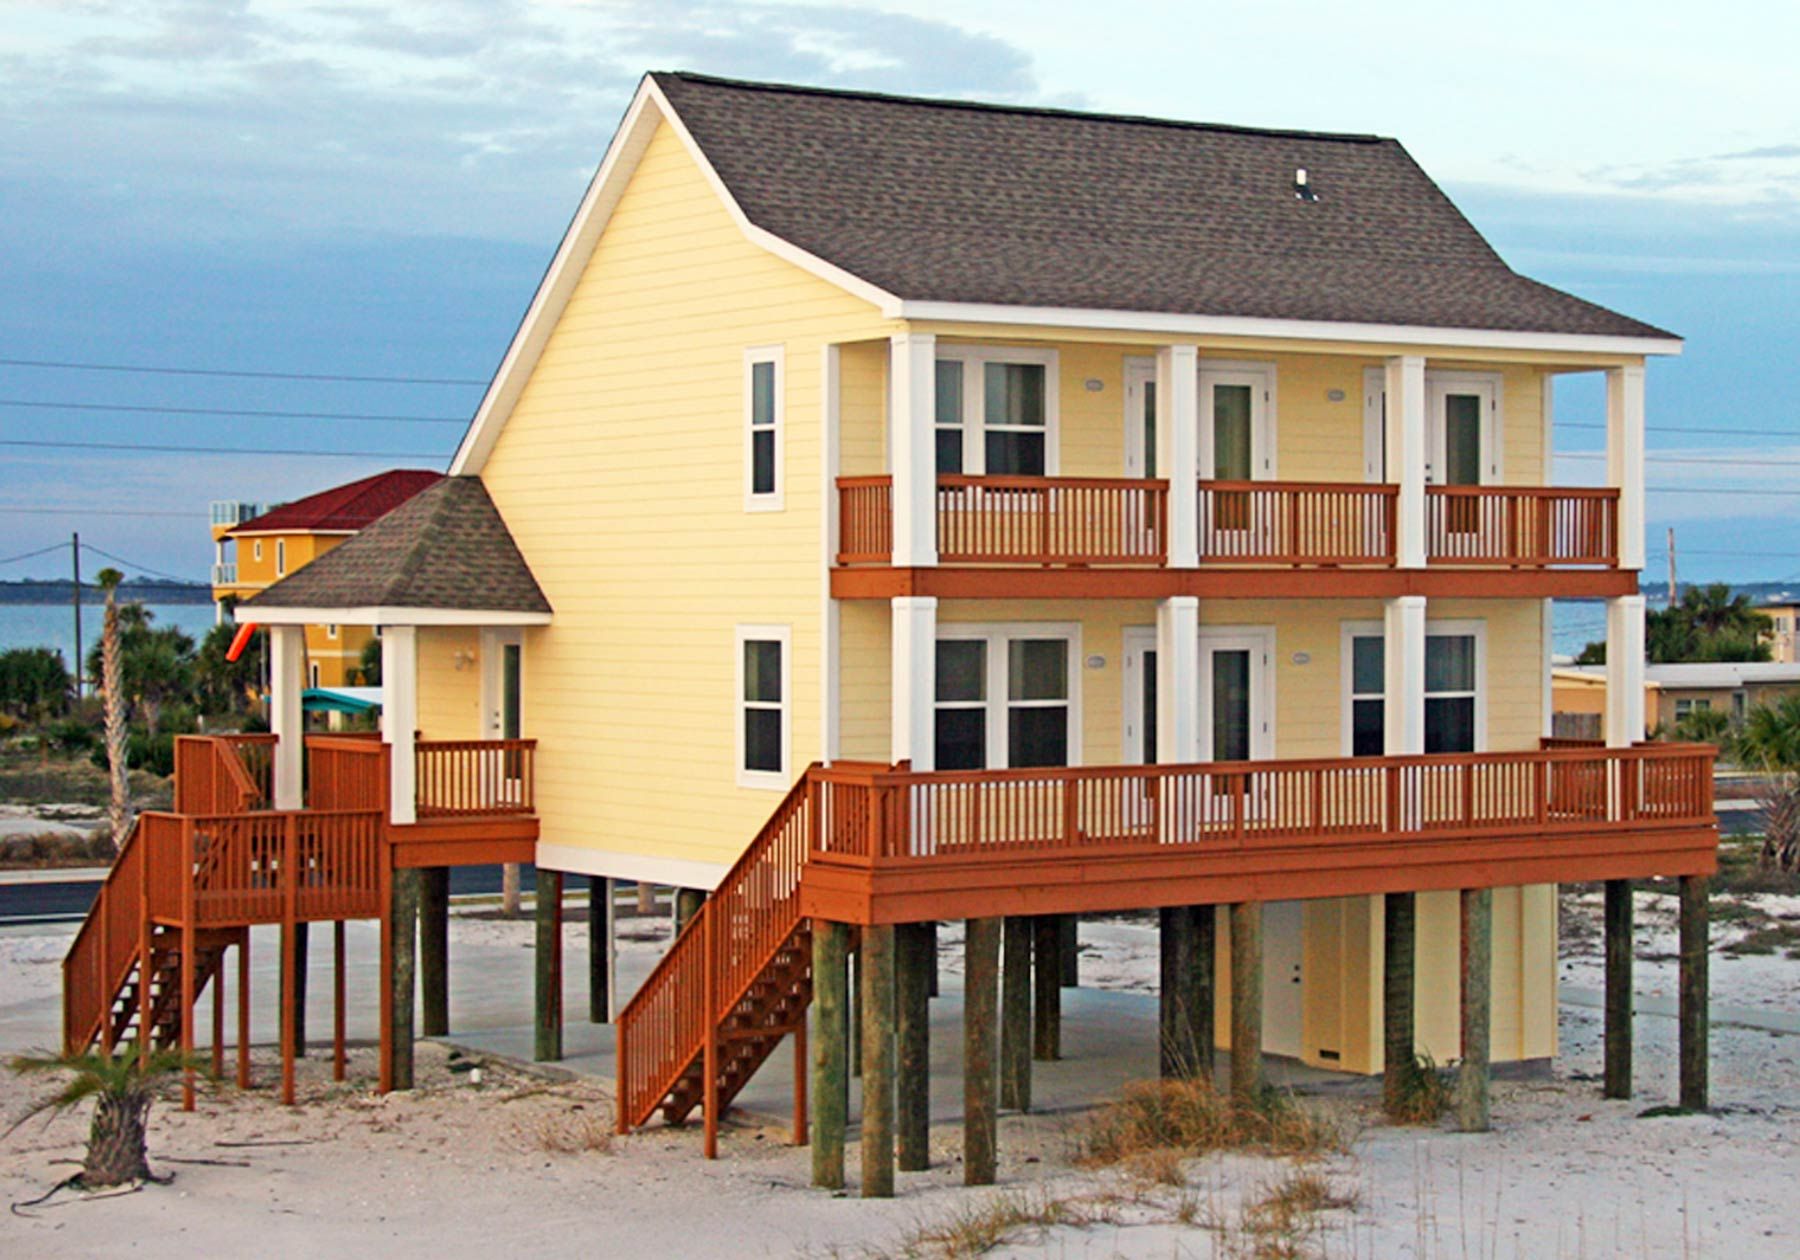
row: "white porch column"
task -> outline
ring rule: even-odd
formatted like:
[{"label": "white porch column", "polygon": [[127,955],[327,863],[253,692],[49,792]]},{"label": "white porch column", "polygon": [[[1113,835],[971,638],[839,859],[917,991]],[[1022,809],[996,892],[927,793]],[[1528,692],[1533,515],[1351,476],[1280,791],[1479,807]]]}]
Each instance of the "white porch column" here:
[{"label": "white porch column", "polygon": [[306,675],[305,628],[298,625],[273,625],[268,627],[270,650],[270,729],[277,738],[273,764],[273,806],[279,810],[296,810],[303,807],[304,736],[302,698]]},{"label": "white porch column", "polygon": [[1619,489],[1619,562],[1622,569],[1641,570],[1645,562],[1645,368],[1640,364],[1611,369],[1606,374],[1608,484]]},{"label": "white porch column", "polygon": [[[908,333],[890,338],[890,430],[893,530],[892,562],[896,567],[933,566],[937,565],[935,415],[935,335]],[[978,387],[979,383],[965,383],[965,388]]]},{"label": "white porch column", "polygon": [[416,822],[416,778],[415,745],[418,720],[416,627],[391,625],[381,628],[383,709],[382,722],[383,738],[390,747],[390,821],[395,824],[410,824]]},{"label": "white porch column", "polygon": [[1611,598],[1607,604],[1605,740],[1609,747],[1627,747],[1645,738],[1645,597],[1638,594]]},{"label": "white porch column", "polygon": [[1199,702],[1199,600],[1192,596],[1174,596],[1159,601],[1157,611],[1157,688],[1158,712],[1153,716],[1157,724],[1158,762],[1187,765],[1200,759]]},{"label": "white porch column", "polygon": [[1426,478],[1428,427],[1426,422],[1425,363],[1423,356],[1405,355],[1388,358],[1386,365],[1385,445],[1388,481],[1399,486],[1396,520],[1396,555],[1399,568],[1420,568],[1426,564]]},{"label": "white porch column", "polygon": [[1399,596],[1386,601],[1384,613],[1384,743],[1387,756],[1418,754],[1425,751],[1425,689],[1426,599],[1421,596]]},{"label": "white porch column", "polygon": [[1168,565],[1172,568],[1192,568],[1198,565],[1198,540],[1199,412],[1197,347],[1190,345],[1169,345],[1158,348],[1156,360],[1158,465],[1169,482],[1168,531]]},{"label": "white porch column", "polygon": [[934,597],[896,597],[891,600],[892,632],[891,663],[891,759],[896,762],[909,760],[915,772],[928,772],[935,768],[934,702],[935,698],[935,648],[938,600]]}]

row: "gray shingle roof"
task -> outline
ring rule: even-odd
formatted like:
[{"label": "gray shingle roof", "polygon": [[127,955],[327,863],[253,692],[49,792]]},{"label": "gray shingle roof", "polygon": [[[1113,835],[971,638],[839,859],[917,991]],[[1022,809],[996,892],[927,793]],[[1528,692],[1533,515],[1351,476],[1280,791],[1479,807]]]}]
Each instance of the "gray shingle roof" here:
[{"label": "gray shingle roof", "polygon": [[329,608],[396,607],[450,610],[550,613],[551,609],[499,513],[478,477],[448,477],[420,492],[333,549],[244,604],[245,620],[253,620],[258,607]]},{"label": "gray shingle roof", "polygon": [[[682,73],[652,75],[751,222],[901,299],[1658,338],[1671,334],[1514,273],[1397,141],[1378,137],[1275,131],[745,83]],[[1295,196],[1295,168],[1306,168],[1318,201]]]}]

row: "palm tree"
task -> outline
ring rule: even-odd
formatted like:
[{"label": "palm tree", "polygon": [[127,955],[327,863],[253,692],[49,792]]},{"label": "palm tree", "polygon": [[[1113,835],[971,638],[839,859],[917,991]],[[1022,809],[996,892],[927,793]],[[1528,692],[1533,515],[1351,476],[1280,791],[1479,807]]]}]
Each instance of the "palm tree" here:
[{"label": "palm tree", "polygon": [[1743,728],[1734,742],[1740,764],[1761,768],[1769,780],[1763,796],[1764,842],[1761,857],[1764,865],[1788,871],[1800,869],[1800,694],[1787,694],[1772,704],[1758,705],[1747,713]]},{"label": "palm tree", "polygon": [[63,1088],[31,1107],[14,1125],[47,1110],[61,1112],[90,1097],[96,1099],[82,1171],[69,1183],[89,1190],[156,1179],[147,1164],[147,1120],[158,1079],[178,1071],[203,1068],[193,1056],[172,1048],[143,1051],[135,1041],[116,1054],[100,1049],[57,1055],[39,1053],[12,1057],[8,1065],[17,1073],[67,1072],[71,1076]]},{"label": "palm tree", "polygon": [[122,849],[126,836],[129,806],[126,761],[126,716],[121,664],[121,631],[117,589],[124,576],[117,569],[105,568],[98,573],[97,580],[105,593],[101,662],[101,684],[104,697],[105,739],[110,778],[109,822],[115,852]]}]

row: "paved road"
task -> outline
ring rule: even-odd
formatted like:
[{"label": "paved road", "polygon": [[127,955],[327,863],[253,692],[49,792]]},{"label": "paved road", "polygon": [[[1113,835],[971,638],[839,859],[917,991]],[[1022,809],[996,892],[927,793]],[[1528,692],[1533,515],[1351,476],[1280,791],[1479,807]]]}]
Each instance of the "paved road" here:
[{"label": "paved road", "polygon": [[[99,888],[99,880],[83,880],[78,882],[37,882],[0,885],[0,924],[84,918]],[[494,865],[452,868],[450,887],[451,895],[496,894],[501,890],[502,867]],[[528,891],[534,888],[534,868],[528,865],[521,872],[522,887]]]}]

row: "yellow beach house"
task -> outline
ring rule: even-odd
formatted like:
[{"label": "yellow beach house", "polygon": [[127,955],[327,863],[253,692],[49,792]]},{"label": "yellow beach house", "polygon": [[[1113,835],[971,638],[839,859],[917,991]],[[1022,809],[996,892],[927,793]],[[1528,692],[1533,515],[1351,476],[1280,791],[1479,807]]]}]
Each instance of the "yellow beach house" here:
[{"label": "yellow beach house", "polygon": [[[221,622],[231,616],[231,609],[318,558],[422,489],[438,481],[442,474],[428,470],[390,470],[265,510],[252,503],[216,500],[211,506],[211,530],[214,544],[213,597]],[[358,684],[363,651],[374,636],[374,626],[328,622],[307,628],[307,686],[327,688]]]},{"label": "yellow beach house", "polygon": [[[1081,915],[1158,911],[1164,951],[1160,1033],[1144,1072],[1201,1072],[1228,1046],[1232,1089],[1256,1091],[1264,1052],[1343,1073],[1396,1073],[1422,1053],[1462,1071],[1465,1126],[1483,1128],[1490,1063],[1526,1071],[1557,1054],[1557,882],[1599,880],[1629,937],[1629,878],[1679,876],[1686,932],[1702,932],[1716,851],[1711,747],[1642,743],[1645,361],[1681,352],[1677,336],[1514,273],[1396,141],[829,91],[660,73],[644,78],[444,479],[252,600],[241,614],[273,628],[275,746],[270,803],[329,848],[320,809],[370,809],[380,818],[380,880],[319,897],[315,918],[378,915],[385,924],[388,1084],[409,1079],[419,901],[435,959],[444,866],[527,854],[552,925],[564,876],[675,884],[695,909],[670,953],[617,1017],[620,1127],[704,1112],[709,1152],[730,1099],[784,1037],[802,1043],[795,1121],[821,1185],[844,1180],[846,954],[859,953],[864,1193],[922,1162],[930,925],[964,919],[965,1161],[971,1181],[992,1178],[995,1101],[1027,1098],[1031,1054],[1054,1055],[1067,925]],[[306,624],[382,626],[384,740],[303,742],[298,707]],[[1610,680],[1602,741],[1552,740],[1550,614],[1557,598],[1605,599]],[[1608,477],[1599,488],[1552,485],[1553,384],[1577,372],[1605,379]],[[1628,948],[1609,971],[1608,1093],[1631,1090]],[[542,932],[538,1052],[560,1053],[559,932]],[[1682,1018],[1683,1100],[1705,1104],[1704,1006]],[[440,963],[420,962],[428,1030],[442,1022]],[[1683,972],[1704,993],[1704,951]]]}]

